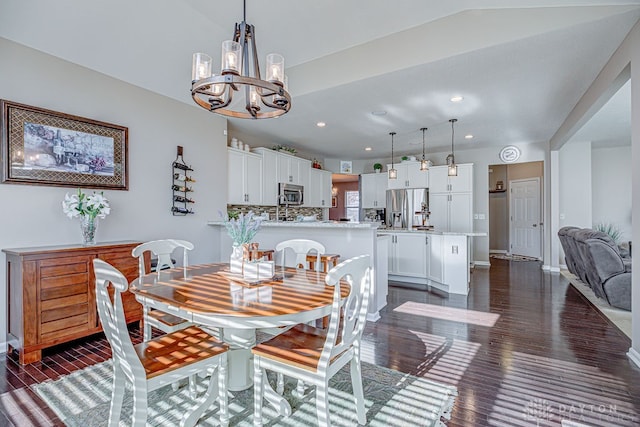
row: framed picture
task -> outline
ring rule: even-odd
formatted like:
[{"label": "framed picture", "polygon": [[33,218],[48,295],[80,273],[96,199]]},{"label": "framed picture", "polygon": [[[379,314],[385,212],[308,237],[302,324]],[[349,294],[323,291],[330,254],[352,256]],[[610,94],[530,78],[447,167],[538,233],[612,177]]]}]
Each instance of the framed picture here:
[{"label": "framed picture", "polygon": [[338,207],[337,206],[337,196],[332,196],[332,203],[331,207],[334,208]]},{"label": "framed picture", "polygon": [[7,183],[128,190],[128,128],[85,118],[20,104],[5,100],[0,100],[2,115],[0,119],[2,135],[2,182]]},{"label": "framed picture", "polygon": [[352,162],[350,161],[340,161],[340,173],[352,173]]}]

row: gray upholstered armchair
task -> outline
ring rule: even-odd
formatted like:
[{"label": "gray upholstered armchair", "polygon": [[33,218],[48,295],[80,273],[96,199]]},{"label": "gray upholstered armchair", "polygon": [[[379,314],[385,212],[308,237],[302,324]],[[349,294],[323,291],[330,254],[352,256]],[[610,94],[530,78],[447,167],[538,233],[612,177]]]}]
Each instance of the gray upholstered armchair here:
[{"label": "gray upholstered armchair", "polygon": [[587,228],[583,229],[575,227],[563,227],[557,232],[564,251],[566,264],[569,271],[590,287],[598,297],[604,299],[612,306],[627,310],[631,310],[631,259],[622,257],[618,247],[608,234]]},{"label": "gray upholstered armchair", "polygon": [[616,245],[612,246],[606,242],[598,238],[586,239],[586,244],[591,262],[587,267],[588,270],[592,269],[592,275],[597,281],[591,287],[600,287],[610,305],[626,310],[631,310],[631,259],[623,260]]}]

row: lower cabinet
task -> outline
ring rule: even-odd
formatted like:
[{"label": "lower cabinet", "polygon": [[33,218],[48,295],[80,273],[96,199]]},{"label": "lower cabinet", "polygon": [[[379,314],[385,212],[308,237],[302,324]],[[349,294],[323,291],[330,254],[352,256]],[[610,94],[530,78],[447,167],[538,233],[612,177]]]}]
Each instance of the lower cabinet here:
[{"label": "lower cabinet", "polygon": [[[132,251],[140,242],[123,242],[105,243],[92,246],[71,245],[12,249],[4,249],[7,263],[8,309],[8,342],[11,348],[19,352],[19,360],[21,364],[31,363],[41,360],[41,351],[45,348],[96,333],[102,330],[98,319],[95,295],[95,279],[92,262],[94,258],[100,258],[118,268],[130,282],[138,277],[138,260],[131,255]],[[127,322],[139,321],[142,317],[142,309],[133,296],[127,292],[122,295]]]},{"label": "lower cabinet", "polygon": [[429,268],[427,255],[429,248],[429,236],[422,233],[392,233],[389,255],[389,274],[396,275],[427,278]]}]

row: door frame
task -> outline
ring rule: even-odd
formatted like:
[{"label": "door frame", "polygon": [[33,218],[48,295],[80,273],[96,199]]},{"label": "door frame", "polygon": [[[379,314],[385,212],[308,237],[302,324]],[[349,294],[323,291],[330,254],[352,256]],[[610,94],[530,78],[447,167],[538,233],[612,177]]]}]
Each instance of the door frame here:
[{"label": "door frame", "polygon": [[508,206],[509,228],[509,254],[512,254],[513,234],[512,207],[512,184],[517,182],[536,181],[538,189],[538,202],[539,228],[538,232],[539,242],[539,253],[536,257],[540,260],[543,260],[544,246],[544,220],[543,212],[544,214],[542,191],[541,178],[538,176],[534,177],[525,178],[508,180]]}]

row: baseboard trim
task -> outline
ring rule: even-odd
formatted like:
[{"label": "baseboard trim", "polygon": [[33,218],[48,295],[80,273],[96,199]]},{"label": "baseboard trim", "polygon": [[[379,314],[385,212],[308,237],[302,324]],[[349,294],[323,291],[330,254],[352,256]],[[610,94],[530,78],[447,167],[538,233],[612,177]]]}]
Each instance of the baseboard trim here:
[{"label": "baseboard trim", "polygon": [[0,342],[0,353],[6,353],[8,349],[8,346],[6,342]]},{"label": "baseboard trim", "polygon": [[490,267],[491,265],[489,261],[474,261],[475,266]]},{"label": "baseboard trim", "polygon": [[640,367],[640,352],[636,351],[633,347],[631,347],[628,352],[627,355],[635,364],[638,367]]},{"label": "baseboard trim", "polygon": [[543,271],[548,271],[552,273],[560,273],[560,268],[558,267],[554,267],[547,265],[543,265],[542,268]]},{"label": "baseboard trim", "polygon": [[377,322],[381,317],[378,311],[374,312],[376,313],[368,313],[366,317],[367,321],[373,322]]},{"label": "baseboard trim", "polygon": [[490,248],[489,253],[491,254],[495,253],[496,254],[508,254],[508,251],[506,250],[499,250],[495,249],[491,250]]}]

